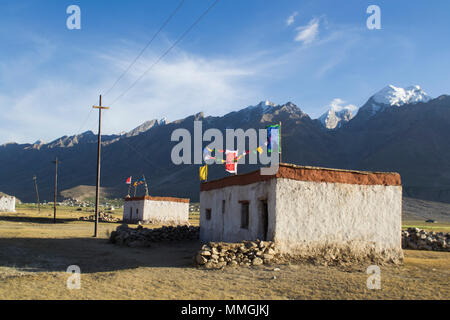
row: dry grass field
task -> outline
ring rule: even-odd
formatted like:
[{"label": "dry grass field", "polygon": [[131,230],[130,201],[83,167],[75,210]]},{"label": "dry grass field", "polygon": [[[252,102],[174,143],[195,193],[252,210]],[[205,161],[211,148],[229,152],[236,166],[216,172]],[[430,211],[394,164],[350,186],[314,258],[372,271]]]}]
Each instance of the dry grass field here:
[{"label": "dry grass field", "polygon": [[[367,276],[365,266],[348,269],[300,264],[287,264],[254,268],[226,268],[222,270],[200,270],[192,266],[192,257],[200,245],[197,241],[177,243],[156,244],[149,248],[127,248],[109,244],[107,240],[109,234],[118,224],[100,223],[100,238],[93,238],[93,222],[77,221],[79,216],[93,214],[60,208],[57,221],[54,225],[50,209],[44,210],[39,215],[35,209],[18,209],[19,213],[0,213],[0,299],[447,299],[450,295],[450,253],[406,250],[404,265],[399,267],[381,267],[381,290],[368,290],[366,286]],[[78,265],[81,269],[81,290],[68,290],[66,284],[69,274],[65,272],[69,265]],[[450,224],[433,224],[430,226],[448,232]],[[193,216],[192,224],[198,224],[198,216]],[[416,225],[417,221],[410,221],[404,225]]]}]

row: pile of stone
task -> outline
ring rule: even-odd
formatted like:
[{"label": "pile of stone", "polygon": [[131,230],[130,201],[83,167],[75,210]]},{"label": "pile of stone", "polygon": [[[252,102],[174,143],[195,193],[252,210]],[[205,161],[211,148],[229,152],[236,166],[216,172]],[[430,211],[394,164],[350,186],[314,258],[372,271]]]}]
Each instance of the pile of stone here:
[{"label": "pile of stone", "polygon": [[445,251],[450,252],[450,233],[436,232],[428,232],[424,230],[417,228],[410,228],[402,231],[402,245],[403,249],[429,250],[436,251]]},{"label": "pile of stone", "polygon": [[123,245],[131,247],[147,247],[156,242],[171,241],[194,240],[199,238],[199,227],[185,225],[179,226],[164,226],[160,228],[151,229],[140,226],[136,228],[131,228],[124,224],[115,229],[115,231],[111,232],[110,238],[110,242],[119,245]]},{"label": "pile of stone", "polygon": [[208,244],[203,245],[194,258],[197,266],[203,267],[209,269],[215,269],[222,268],[226,266],[257,266],[265,264],[277,263],[281,256],[277,252],[274,242],[257,240],[255,241],[245,241],[238,243],[209,242]]},{"label": "pile of stone", "polygon": [[[115,223],[120,222],[120,219],[115,217],[108,213],[100,212],[99,211],[99,216],[98,220],[101,222],[110,222]],[[80,217],[79,220],[84,221],[95,221],[95,215],[91,215],[87,217]]]}]

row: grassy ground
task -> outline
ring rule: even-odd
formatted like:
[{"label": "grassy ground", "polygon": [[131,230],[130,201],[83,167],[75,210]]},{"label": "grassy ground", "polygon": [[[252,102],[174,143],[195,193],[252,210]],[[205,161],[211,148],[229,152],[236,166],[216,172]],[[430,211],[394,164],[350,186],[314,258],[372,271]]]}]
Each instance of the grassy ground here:
[{"label": "grassy ground", "polygon": [[[93,214],[59,207],[57,224],[53,224],[52,211],[46,208],[38,215],[35,209],[23,208],[17,213],[0,214],[0,299],[447,299],[450,295],[450,253],[405,250],[405,264],[400,267],[381,267],[381,290],[367,290],[366,283],[368,276],[365,272],[367,265],[351,270],[305,264],[298,265],[292,264],[255,268],[227,268],[223,270],[202,270],[192,267],[192,257],[201,245],[196,241],[177,243],[157,244],[149,248],[127,248],[108,244],[107,239],[110,231],[114,230],[119,224],[101,223],[99,227],[100,238],[93,238],[93,222],[77,221],[79,216]],[[78,265],[81,269],[81,290],[68,290],[66,284],[69,274],[65,272],[69,265]],[[430,224],[429,229],[438,228],[448,231],[449,225]],[[198,225],[198,215],[193,214],[191,222]],[[419,222],[411,221],[406,223],[413,225]],[[281,270],[275,271],[275,266]]]}]

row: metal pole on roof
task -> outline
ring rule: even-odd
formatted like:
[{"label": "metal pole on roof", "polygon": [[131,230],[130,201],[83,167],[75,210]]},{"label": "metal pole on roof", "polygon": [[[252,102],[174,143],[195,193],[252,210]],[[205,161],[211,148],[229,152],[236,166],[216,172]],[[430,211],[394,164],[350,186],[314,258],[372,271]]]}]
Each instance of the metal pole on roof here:
[{"label": "metal pole on roof", "polygon": [[143,176],[146,192],[146,196],[150,195],[149,194],[148,187],[144,173]]},{"label": "metal pole on roof", "polygon": [[282,131],[281,129],[282,123],[280,120],[279,125],[279,144],[280,142],[279,149],[279,161],[281,165],[282,159],[282,151],[281,153],[282,145]]}]

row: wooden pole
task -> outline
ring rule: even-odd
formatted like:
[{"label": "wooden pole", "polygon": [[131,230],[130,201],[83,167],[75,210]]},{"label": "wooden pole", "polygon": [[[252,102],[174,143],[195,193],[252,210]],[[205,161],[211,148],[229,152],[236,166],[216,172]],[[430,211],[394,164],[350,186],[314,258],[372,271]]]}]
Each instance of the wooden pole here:
[{"label": "wooden pole", "polygon": [[34,175],[33,177],[35,189],[37,199],[38,207],[38,211],[40,214],[40,203],[38,190],[37,181],[37,177]]},{"label": "wooden pole", "polygon": [[101,114],[102,109],[110,109],[107,107],[102,106],[102,97],[100,94],[99,101],[99,106],[94,106],[92,107],[99,110],[99,120],[98,133],[98,137],[97,170],[96,192],[95,216],[94,238],[98,236],[98,227],[99,205],[99,197],[100,179],[101,157]]},{"label": "wooden pole", "polygon": [[54,191],[54,223],[56,223],[56,208],[57,194],[57,190],[58,172],[58,165],[59,161],[57,156],[55,159],[56,160],[52,162],[55,163],[55,174]]},{"label": "wooden pole", "polygon": [[131,183],[131,181],[128,188],[128,191],[127,196],[130,197]]}]

